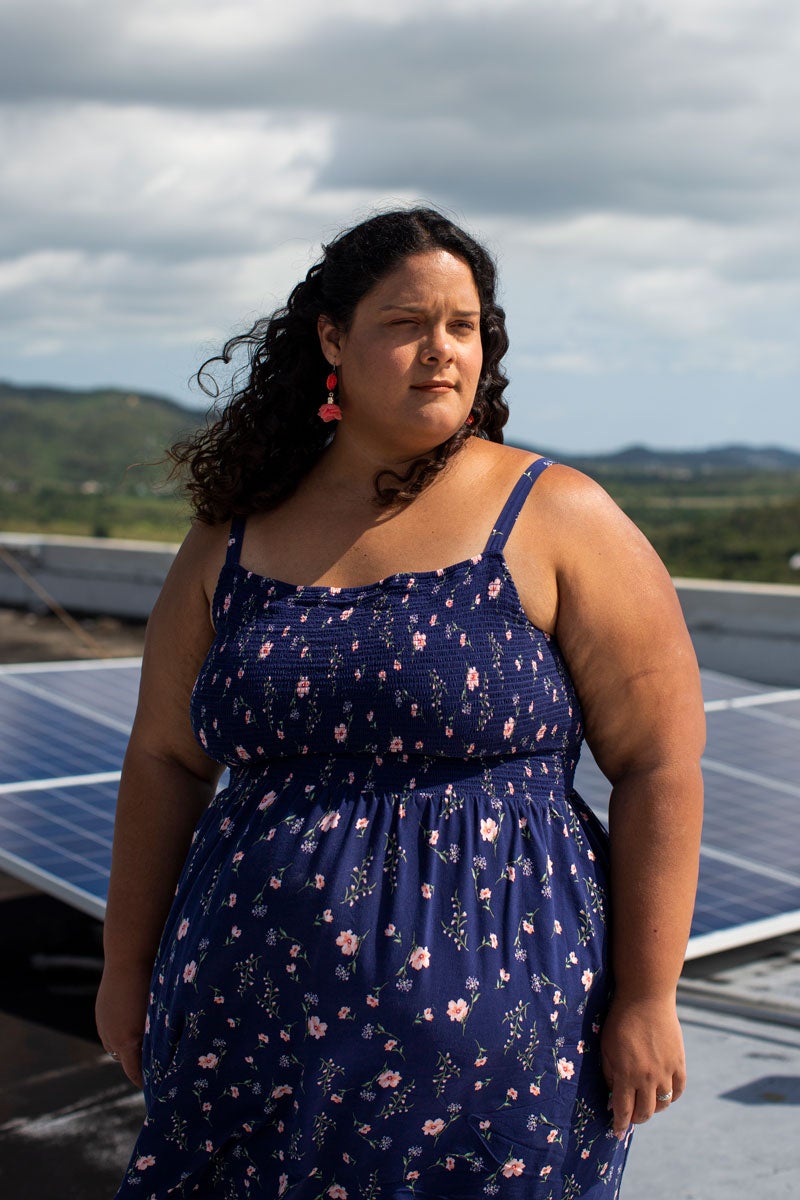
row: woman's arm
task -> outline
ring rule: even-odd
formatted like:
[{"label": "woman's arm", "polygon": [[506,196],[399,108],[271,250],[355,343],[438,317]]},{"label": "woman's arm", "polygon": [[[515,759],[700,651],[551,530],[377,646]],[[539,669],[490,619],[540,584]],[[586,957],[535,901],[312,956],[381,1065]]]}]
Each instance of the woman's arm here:
[{"label": "woman's arm", "polygon": [[189,718],[189,702],[194,680],[214,636],[209,613],[208,580],[217,577],[222,555],[220,531],[197,525],[189,533],[172,566],[148,624],[137,713],[124,762],[117,806],[111,874],[104,931],[105,966],[96,1006],[98,1032],[105,1048],[117,1054],[130,1080],[141,1085],[141,1047],[150,975],[160,936],[197,820],[213,797],[222,768],[203,754],[192,734]]},{"label": "woman's arm", "polygon": [[557,638],[568,665],[584,711],[587,741],[612,786],[610,806],[611,895],[611,949],[616,993],[602,1033],[603,1065],[612,1094],[615,1132],[622,1137],[631,1122],[646,1121],[657,1108],[657,1093],[671,1091],[676,1099],[686,1085],[683,1043],[676,1013],[676,989],[688,938],[697,880],[702,810],[700,758],[704,744],[705,726],[697,663],[671,579],[652,548],[601,488],[576,472],[558,467],[546,497],[558,532],[552,543],[558,586]]}]

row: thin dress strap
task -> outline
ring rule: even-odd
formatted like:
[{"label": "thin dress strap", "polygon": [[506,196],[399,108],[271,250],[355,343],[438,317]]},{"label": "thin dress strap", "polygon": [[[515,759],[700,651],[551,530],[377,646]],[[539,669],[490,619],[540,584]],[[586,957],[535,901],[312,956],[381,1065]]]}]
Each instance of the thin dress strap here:
[{"label": "thin dress strap", "polygon": [[553,464],[554,459],[540,458],[531,464],[522,474],[509,496],[496,522],[485,547],[484,553],[501,552],[504,548],[508,537],[518,517],[527,496],[536,481],[546,468]]},{"label": "thin dress strap", "polygon": [[246,520],[244,516],[238,515],[234,515],[231,522],[229,536],[227,546],[226,565],[235,565],[239,563]]}]

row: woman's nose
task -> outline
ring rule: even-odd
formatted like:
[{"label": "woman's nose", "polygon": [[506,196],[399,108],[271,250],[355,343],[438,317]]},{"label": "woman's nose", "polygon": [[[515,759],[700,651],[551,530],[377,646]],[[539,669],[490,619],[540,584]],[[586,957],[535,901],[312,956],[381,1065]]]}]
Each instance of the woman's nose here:
[{"label": "woman's nose", "polygon": [[449,361],[453,355],[452,345],[446,325],[432,327],[423,345],[422,354],[424,361]]}]

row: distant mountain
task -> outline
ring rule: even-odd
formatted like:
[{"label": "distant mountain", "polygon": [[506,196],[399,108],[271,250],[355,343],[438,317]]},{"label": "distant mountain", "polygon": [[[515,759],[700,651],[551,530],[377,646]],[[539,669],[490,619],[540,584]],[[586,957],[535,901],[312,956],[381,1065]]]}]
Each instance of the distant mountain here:
[{"label": "distant mountain", "polygon": [[53,387],[33,387],[0,382],[0,479],[5,490],[25,490],[50,486],[89,490],[95,487],[116,492],[139,491],[165,470],[149,465],[162,458],[166,447],[199,424],[202,415],[161,396],[113,389],[75,390]]},{"label": "distant mountain", "polygon": [[577,457],[566,456],[575,466],[590,465],[594,468],[625,472],[648,473],[661,476],[689,473],[693,474],[744,471],[800,471],[800,452],[777,446],[756,446],[731,444],[718,447],[694,450],[658,450],[642,445],[633,445],[610,454]]},{"label": "distant mountain", "polygon": [[[143,492],[151,490],[153,482],[165,475],[165,466],[153,466],[162,459],[166,448],[180,437],[197,428],[204,418],[199,410],[186,408],[163,396],[115,389],[77,390],[46,386],[36,387],[0,382],[0,486],[8,492],[53,487],[63,491]],[[785,448],[732,445],[700,450],[659,450],[635,444],[615,453],[590,456],[555,452],[551,456],[607,480],[612,477],[677,479],[727,473],[800,472],[800,453]]]}]

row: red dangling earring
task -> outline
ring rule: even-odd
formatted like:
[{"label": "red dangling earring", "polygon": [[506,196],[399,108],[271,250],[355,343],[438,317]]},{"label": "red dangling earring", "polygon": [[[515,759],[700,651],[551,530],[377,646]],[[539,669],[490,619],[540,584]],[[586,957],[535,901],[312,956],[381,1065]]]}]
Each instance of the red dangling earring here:
[{"label": "red dangling earring", "polygon": [[326,381],[326,386],[328,390],[328,395],[327,400],[318,410],[318,415],[322,421],[327,423],[336,420],[342,420],[342,412],[340,406],[335,402],[334,391],[336,389],[338,382],[335,365],[333,365],[331,371],[328,375]]},{"label": "red dangling earring", "polygon": [[470,426],[474,424],[474,417],[470,414],[467,418],[465,423]]}]

